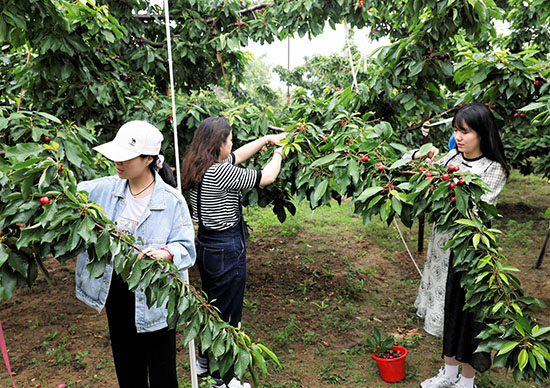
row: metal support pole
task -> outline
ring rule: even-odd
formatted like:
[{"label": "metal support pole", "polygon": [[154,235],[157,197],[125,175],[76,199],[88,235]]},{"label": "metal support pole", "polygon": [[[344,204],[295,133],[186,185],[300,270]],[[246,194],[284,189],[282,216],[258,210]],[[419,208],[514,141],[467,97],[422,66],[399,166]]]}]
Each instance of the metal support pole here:
[{"label": "metal support pole", "polygon": [[542,263],[543,260],[549,245],[550,245],[550,227],[549,227],[545,240],[538,258],[535,268],[538,269],[541,267]]},{"label": "metal support pole", "polygon": [[[288,36],[287,41],[287,70],[290,71],[290,36]],[[287,82],[287,104],[290,105],[290,92],[288,80]]]},{"label": "metal support pole", "polygon": [[[181,181],[181,172],[180,168],[177,123],[176,111],[175,94],[171,41],[170,28],[169,7],[168,0],[164,0],[165,21],[167,40],[168,59],[170,82],[170,89],[172,108],[172,119],[174,140],[175,162],[176,166],[177,186],[178,191],[182,194]],[[190,369],[192,388],[199,388],[196,367],[196,358],[194,340],[190,340],[189,347]],[[189,276],[186,268],[183,275],[186,282],[189,283]]]}]

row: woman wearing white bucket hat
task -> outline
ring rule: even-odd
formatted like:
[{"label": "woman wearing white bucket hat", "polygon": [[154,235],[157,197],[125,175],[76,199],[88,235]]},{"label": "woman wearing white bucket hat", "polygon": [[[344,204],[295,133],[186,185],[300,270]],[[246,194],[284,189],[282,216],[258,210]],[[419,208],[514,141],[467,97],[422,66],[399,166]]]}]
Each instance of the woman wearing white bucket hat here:
[{"label": "woman wearing white bucket hat", "polygon": [[[121,232],[134,235],[143,253],[153,258],[172,261],[181,272],[193,265],[195,260],[194,231],[187,204],[181,194],[170,185],[175,186],[175,178],[160,153],[163,136],[154,126],[144,121],[130,121],[122,126],[113,140],[93,148],[115,163],[117,175],[80,183],[77,189],[87,191],[91,200],[103,208],[107,216],[113,220]],[[175,330],[169,330],[166,321],[167,314],[166,305],[147,307],[145,293],[139,288],[134,292],[129,291],[121,276],[114,272],[112,264],[108,264],[103,275],[98,278],[91,278],[86,268],[88,261],[87,253],[81,253],[77,259],[76,278],[76,294],[78,299],[100,312],[105,306],[108,322],[114,362],[120,388],[177,388]]]}]

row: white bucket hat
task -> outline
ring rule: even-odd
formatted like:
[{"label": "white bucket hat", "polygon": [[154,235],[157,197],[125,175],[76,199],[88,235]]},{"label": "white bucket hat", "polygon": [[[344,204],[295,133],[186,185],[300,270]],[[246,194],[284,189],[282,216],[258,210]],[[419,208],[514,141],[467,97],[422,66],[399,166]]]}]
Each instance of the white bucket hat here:
[{"label": "white bucket hat", "polygon": [[116,162],[121,162],[129,160],[141,155],[159,155],[163,136],[159,130],[151,124],[145,121],[135,120],[127,123],[121,126],[114,139],[111,141],[95,147],[93,149],[102,154],[107,158]]}]

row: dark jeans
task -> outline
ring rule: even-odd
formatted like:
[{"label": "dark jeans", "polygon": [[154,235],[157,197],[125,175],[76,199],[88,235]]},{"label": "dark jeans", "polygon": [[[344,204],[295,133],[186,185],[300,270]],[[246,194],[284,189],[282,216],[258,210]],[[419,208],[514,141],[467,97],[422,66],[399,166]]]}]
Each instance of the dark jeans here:
[{"label": "dark jeans", "polygon": [[178,388],[176,368],[176,340],[175,330],[170,330],[166,328],[152,332],[142,333],[137,333],[135,322],[135,293],[128,290],[127,286],[119,275],[114,274],[106,304],[106,311],[108,320],[113,358],[120,388]]},{"label": "dark jeans", "polygon": [[[246,279],[246,247],[242,221],[230,229],[222,231],[211,231],[201,227],[198,232],[196,240],[197,264],[201,277],[202,289],[208,296],[209,303],[219,309],[220,317],[225,321],[236,327],[241,320]],[[200,362],[208,359],[206,354],[199,353]],[[219,381],[219,373],[214,373],[212,377]]]}]

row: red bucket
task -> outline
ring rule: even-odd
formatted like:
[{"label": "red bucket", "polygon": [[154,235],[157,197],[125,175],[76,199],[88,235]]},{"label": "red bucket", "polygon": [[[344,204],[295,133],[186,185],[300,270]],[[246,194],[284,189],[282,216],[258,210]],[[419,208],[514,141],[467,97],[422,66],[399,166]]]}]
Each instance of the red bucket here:
[{"label": "red bucket", "polygon": [[387,359],[379,358],[372,354],[372,358],[376,360],[379,369],[380,375],[383,380],[387,382],[397,382],[403,380],[405,377],[405,360],[408,350],[400,346],[393,346],[392,349],[397,350],[401,353],[400,357],[391,359]]}]

